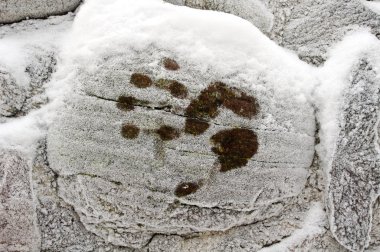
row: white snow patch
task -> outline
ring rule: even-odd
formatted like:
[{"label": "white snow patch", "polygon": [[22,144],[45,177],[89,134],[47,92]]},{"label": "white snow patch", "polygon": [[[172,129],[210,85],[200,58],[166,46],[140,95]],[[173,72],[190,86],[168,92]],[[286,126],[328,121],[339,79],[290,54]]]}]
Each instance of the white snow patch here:
[{"label": "white snow patch", "polygon": [[361,0],[362,3],[376,13],[380,15],[380,1],[375,1]]},{"label": "white snow patch", "polygon": [[[28,46],[40,46],[44,48],[48,47],[55,48],[58,52],[64,37],[70,29],[72,22],[72,18],[68,16],[66,17],[59,17],[46,20],[33,21],[30,30],[23,22],[16,24],[0,27],[0,32],[1,36],[0,41],[0,66],[4,66],[15,78],[18,85],[27,85],[29,79],[24,69],[27,65],[28,51]],[[47,85],[47,94],[51,102],[47,105],[38,110],[34,111],[23,117],[15,118],[10,118],[0,124],[0,148],[9,149],[14,149],[22,152],[27,156],[32,157],[37,141],[45,134],[49,124],[57,113],[58,107],[64,94],[67,89],[58,81],[59,74]],[[58,22],[53,21],[58,18]]]},{"label": "white snow patch", "polygon": [[[322,68],[317,69],[316,73],[320,81],[321,85],[316,88],[314,98],[314,102],[318,108],[317,118],[320,123],[320,135],[321,143],[317,146],[317,150],[321,158],[326,171],[327,172],[335,148],[335,144],[339,133],[339,127],[340,109],[342,105],[343,92],[349,84],[349,76],[353,66],[358,63],[361,57],[369,57],[379,63],[380,47],[380,43],[378,39],[367,30],[361,30],[348,35],[340,42],[331,48],[329,52],[329,57]],[[380,65],[378,65],[377,73],[380,69]]]},{"label": "white snow patch", "polygon": [[[309,95],[316,80],[309,75],[311,67],[298,59],[295,54],[277,45],[249,22],[233,15],[219,12],[200,10],[165,3],[161,0],[116,0],[112,1],[100,0],[92,0],[85,3],[78,14],[74,23],[73,32],[65,50],[65,58],[74,60],[71,64],[91,69],[99,57],[132,51],[142,51],[152,47],[172,52],[179,58],[185,58],[189,64],[193,64],[207,72],[211,67],[222,76],[230,76],[238,73],[243,69],[247,69],[253,73],[264,72],[269,83],[276,83],[276,88],[287,90],[291,89],[295,92],[300,91],[300,100],[302,95]],[[248,85],[255,85],[255,81],[253,80]]]},{"label": "white snow patch", "polygon": [[277,252],[294,251],[299,244],[308,239],[310,239],[326,231],[324,227],[326,223],[326,214],[321,203],[314,202],[311,206],[305,218],[302,228],[296,230],[291,236],[284,239],[281,242],[269,247],[259,250],[259,252]]}]

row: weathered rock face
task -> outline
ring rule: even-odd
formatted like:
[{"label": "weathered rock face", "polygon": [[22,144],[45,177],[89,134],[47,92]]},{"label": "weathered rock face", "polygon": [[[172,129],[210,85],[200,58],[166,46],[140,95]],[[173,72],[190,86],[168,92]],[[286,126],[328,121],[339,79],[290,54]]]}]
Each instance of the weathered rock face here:
[{"label": "weathered rock face", "polygon": [[[221,231],[279,215],[291,198],[299,195],[305,184],[314,153],[314,118],[313,109],[305,100],[294,98],[302,95],[295,89],[287,88],[289,79],[293,82],[303,81],[304,75],[289,76],[289,71],[277,71],[269,77],[253,66],[238,70],[231,76],[219,71],[221,60],[217,58],[220,49],[212,49],[213,41],[203,45],[215,59],[215,66],[194,64],[194,59],[188,58],[182,53],[176,53],[163,46],[168,41],[156,41],[152,36],[152,42],[159,46],[150,46],[149,41],[140,41],[149,45],[136,48],[127,38],[114,43],[124,43],[122,52],[115,54],[119,47],[105,51],[95,50],[88,62],[97,62],[90,66],[82,65],[68,82],[76,83],[75,92],[68,95],[59,117],[49,130],[48,139],[48,156],[51,168],[58,174],[59,195],[67,202],[73,206],[87,229],[116,245],[140,248],[149,242],[154,234],[167,234],[190,235],[212,231]],[[163,15],[170,15],[172,8],[178,8],[157,2],[151,7],[137,2],[129,8],[141,8],[141,13],[149,13],[150,8],[161,8]],[[111,18],[129,23],[129,10]],[[114,31],[128,36],[134,30],[124,27]],[[181,43],[181,38],[173,35],[171,43]],[[94,44],[94,48],[108,42],[107,38]],[[87,27],[87,20],[81,19],[77,25]],[[276,90],[276,80],[282,80],[282,86]],[[185,13],[180,18],[198,18]],[[173,24],[176,20],[168,18],[167,22]],[[93,33],[90,40],[99,36]],[[188,10],[192,15],[198,11]],[[175,26],[174,31],[183,29]],[[164,23],[162,27],[171,27]]]},{"label": "weathered rock face", "polygon": [[[237,3],[233,1],[201,0],[166,0],[167,2],[197,8],[222,11],[227,13],[231,13],[249,21],[279,44],[296,52],[302,60],[315,65],[321,65],[327,58],[327,49],[333,44],[341,40],[348,32],[364,28],[369,28],[375,36],[380,36],[380,19],[379,15],[369,8],[359,0],[317,0],[292,0],[288,1],[276,0],[258,0],[254,1],[246,0],[242,0]],[[258,22],[257,18],[268,21]],[[256,13],[257,12],[266,13],[265,15]],[[249,13],[252,17],[245,13]]]},{"label": "weathered rock face", "polygon": [[9,70],[5,68],[0,71],[0,116],[9,117],[14,117],[26,114],[29,110],[38,108],[47,102],[47,97],[43,94],[44,90],[44,84],[49,80],[55,68],[56,60],[55,52],[51,50],[45,50],[36,46],[32,46],[26,49],[29,55],[27,65],[24,70],[27,77],[27,83],[19,83],[12,75]]},{"label": "weathered rock face", "polygon": [[45,18],[52,15],[57,15],[66,13],[74,10],[78,7],[82,0],[40,0],[36,1],[20,0],[4,0],[0,2],[0,23],[10,23],[19,21],[30,18]]},{"label": "weathered rock face", "polygon": [[240,17],[252,23],[264,33],[269,34],[271,30],[273,23],[274,18],[273,14],[267,6],[260,0],[249,0],[251,1],[243,0],[164,0],[170,3],[179,5],[183,5],[194,8],[210,10],[220,11],[232,14]]},{"label": "weathered rock face", "polygon": [[380,81],[375,70],[369,60],[364,59],[352,70],[351,83],[344,96],[344,100],[342,108],[342,114],[340,122],[340,133],[337,141],[331,166],[329,191],[332,231],[339,241],[348,248],[354,251],[362,251],[369,245],[370,233],[372,222],[372,209],[376,199],[379,194],[379,175],[380,169],[378,139],[379,105]]},{"label": "weathered rock face", "polygon": [[0,153],[0,251],[39,251],[40,238],[36,220],[36,216],[30,181],[30,171],[29,167],[24,159],[20,157],[20,153],[13,151],[6,151],[2,150]]}]

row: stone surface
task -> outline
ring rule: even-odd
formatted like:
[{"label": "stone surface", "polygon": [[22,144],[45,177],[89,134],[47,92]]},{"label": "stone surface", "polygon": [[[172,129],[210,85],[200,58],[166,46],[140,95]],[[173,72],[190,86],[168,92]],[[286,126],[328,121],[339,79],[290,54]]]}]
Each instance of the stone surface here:
[{"label": "stone surface", "polygon": [[0,116],[9,117],[17,117],[25,114],[32,109],[36,109],[47,102],[47,98],[44,94],[44,84],[50,80],[51,76],[54,71],[56,63],[56,56],[54,51],[45,49],[35,46],[31,46],[27,48],[26,47],[28,63],[24,70],[27,76],[27,84],[17,82],[10,72],[11,69],[6,69],[0,70]]},{"label": "stone surface", "polygon": [[350,84],[344,94],[340,122],[339,121],[340,131],[339,136],[337,141],[331,166],[329,190],[329,203],[331,214],[331,226],[334,236],[347,248],[354,251],[362,251],[369,245],[370,233],[372,222],[372,208],[375,201],[379,194],[380,169],[379,156],[378,136],[380,80],[377,76],[376,71],[368,59],[363,59],[352,71],[350,79]]},{"label": "stone surface", "polygon": [[45,18],[49,16],[56,15],[64,14],[74,10],[78,7],[82,0],[40,0],[36,1],[22,0],[2,0],[0,3],[0,24],[17,22],[25,19],[34,18]]},{"label": "stone surface", "polygon": [[[364,4],[359,0],[292,0],[288,1],[278,0],[260,0],[252,1],[248,0],[234,1],[202,0],[166,0],[169,2],[181,5],[197,8],[221,11],[233,14],[243,18],[249,21],[279,44],[296,52],[302,60],[315,65],[320,65],[327,59],[327,51],[331,46],[339,41],[349,32],[365,28],[371,29],[372,33],[380,38],[380,15]],[[250,6],[256,10],[254,11],[250,10]],[[257,19],[262,20],[268,20],[258,22]]]},{"label": "stone surface", "polygon": [[1,150],[0,153],[0,251],[39,251],[40,239],[36,218],[35,208],[30,181],[30,167],[27,165],[26,160],[21,157],[22,154],[14,151]]},{"label": "stone surface", "polygon": [[[138,25],[130,31],[128,26],[113,31],[126,37],[117,43],[109,33],[102,42],[94,32],[89,39],[94,47],[109,44],[108,39],[112,40],[113,48],[106,51],[96,49],[85,60],[92,65],[84,64],[66,79],[67,83],[74,84],[73,92],[68,94],[58,117],[49,129],[47,149],[50,166],[58,176],[58,194],[75,209],[86,228],[114,245],[141,248],[147,245],[156,234],[188,236],[202,233],[223,231],[239,226],[261,221],[279,215],[293,198],[300,194],[306,183],[314,153],[314,109],[305,99],[294,99],[302,96],[294,85],[308,79],[301,73],[283,71],[283,64],[279,64],[278,71],[268,73],[265,67],[259,72],[259,64],[237,70],[231,75],[226,75],[222,60],[217,57],[220,49],[214,48],[214,42],[200,41],[215,59],[215,65],[202,65],[193,63],[187,56],[157,45],[161,42],[152,36],[152,42],[139,40],[140,36],[145,37],[145,27],[141,35]],[[112,23],[99,23],[95,20],[78,20],[76,28],[101,25],[106,29],[114,22],[128,22],[132,8],[142,8],[140,13],[150,13],[151,9],[160,8],[164,16],[179,8],[158,2],[152,6],[137,3],[118,15],[112,14]],[[170,37],[160,36],[163,45],[171,43],[177,36],[181,45],[181,37],[174,34]],[[175,19],[166,19],[172,26],[162,23],[160,27],[174,27],[173,32],[184,29],[175,26]],[[199,10],[186,10],[180,18],[198,19],[187,11],[197,14]],[[127,37],[131,31],[139,41],[137,50]],[[166,57],[171,59],[179,65],[175,70],[165,64]],[[253,53],[248,55],[255,62],[265,65],[265,61]],[[239,45],[241,41],[232,41],[234,48],[242,48],[240,53],[250,50]],[[260,36],[257,30],[243,22],[248,32]],[[282,60],[280,55],[268,50],[269,56]],[[124,45],[119,53],[114,53],[119,43]],[[80,56],[74,55],[68,61],[80,60]],[[144,19],[142,26],[153,24]],[[201,55],[197,62],[205,58]],[[189,49],[198,50],[192,45]]]},{"label": "stone surface", "polygon": [[240,17],[247,20],[253,24],[263,32],[269,34],[273,24],[274,17],[272,13],[262,1],[258,0],[164,0],[170,3],[179,5],[183,5],[194,8],[201,9],[220,11],[232,14]]}]

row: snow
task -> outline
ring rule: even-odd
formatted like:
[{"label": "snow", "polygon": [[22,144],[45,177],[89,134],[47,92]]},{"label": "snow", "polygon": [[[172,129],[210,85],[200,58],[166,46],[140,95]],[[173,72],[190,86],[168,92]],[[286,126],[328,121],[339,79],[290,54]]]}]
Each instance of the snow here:
[{"label": "snow", "polygon": [[[7,26],[0,27],[0,66],[4,68],[14,76],[18,85],[25,86],[29,84],[29,78],[25,71],[29,54],[34,51],[30,47],[38,46],[55,50],[61,47],[61,43],[71,26],[73,15],[69,14],[65,16],[53,17],[46,20],[23,21],[23,22]],[[31,157],[38,139],[44,136],[49,123],[56,112],[54,108],[57,103],[52,102],[48,105],[36,111],[33,111],[24,117],[7,119],[0,124],[0,148],[11,149],[15,149],[23,152]],[[62,88],[57,85],[50,84],[48,92],[51,100],[54,101],[54,97],[60,97],[57,93]]]},{"label": "snow", "polygon": [[[380,51],[380,43],[378,39],[367,30],[361,30],[348,35],[340,42],[331,48],[329,52],[329,58],[322,67],[316,70],[316,74],[321,84],[316,87],[313,99],[318,109],[317,118],[320,124],[320,135],[321,143],[317,146],[317,150],[323,162],[325,169],[328,169],[335,146],[336,139],[339,133],[338,119],[339,119],[343,92],[349,83],[349,74],[352,68],[358,61],[362,57],[367,56],[379,63],[379,53],[372,53]],[[380,64],[376,65],[380,68]]]},{"label": "snow", "polygon": [[362,3],[373,11],[377,13],[378,14],[380,14],[380,1],[375,1],[361,0]]},{"label": "snow", "polygon": [[[309,93],[314,81],[306,74],[311,67],[299,60],[295,54],[278,46],[249,22],[233,15],[212,11],[201,11],[182,6],[175,6],[159,0],[126,1],[118,0],[114,1],[94,0],[86,3],[77,16],[74,24],[73,33],[65,51],[65,57],[75,59],[74,64],[90,67],[96,60],[96,55],[109,54],[116,54],[130,50],[137,51],[143,51],[152,46],[171,51],[179,58],[184,57],[189,63],[207,71],[211,65],[222,76],[234,75],[241,69],[250,69],[257,72],[265,72],[269,79],[284,76],[271,82],[278,83],[276,88],[283,89],[299,89]],[[295,76],[301,79],[291,79]]]}]

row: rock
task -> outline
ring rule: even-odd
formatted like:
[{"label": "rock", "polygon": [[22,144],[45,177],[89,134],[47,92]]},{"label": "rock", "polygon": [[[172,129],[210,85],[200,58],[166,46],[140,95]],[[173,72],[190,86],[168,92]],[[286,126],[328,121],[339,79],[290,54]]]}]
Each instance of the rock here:
[{"label": "rock", "polygon": [[331,215],[331,227],[333,234],[339,242],[352,251],[363,251],[369,244],[372,221],[372,208],[375,201],[379,194],[380,168],[379,157],[378,136],[380,81],[375,70],[372,65],[371,61],[363,58],[353,70],[350,79],[350,84],[345,91],[339,124],[340,130],[331,164],[329,191],[329,203]]},{"label": "rock", "polygon": [[368,28],[377,36],[380,36],[380,15],[371,8],[359,0],[317,0],[292,0],[288,1],[276,0],[260,0],[252,1],[244,0],[238,1],[196,0],[192,0],[188,1],[180,0],[166,0],[169,2],[181,5],[197,8],[221,11],[233,14],[249,21],[256,26],[265,34],[282,46],[292,50],[296,52],[302,60],[315,65],[320,65],[327,59],[327,49],[339,41],[348,33],[359,29]]},{"label": "rock", "polygon": [[0,17],[0,24],[12,23],[31,18],[45,18],[49,16],[56,15],[60,15],[74,10],[78,7],[82,0],[41,0],[37,1],[17,0],[5,0],[0,2],[0,10],[1,8]]},{"label": "rock", "polygon": [[[219,232],[278,216],[304,188],[314,154],[314,112],[312,106],[306,102],[297,86],[312,81],[301,71],[292,71],[282,60],[295,63],[293,56],[281,52],[252,26],[229,15],[213,14],[203,26],[224,25],[224,18],[228,17],[231,22],[222,35],[214,34],[215,40],[201,36],[209,29],[196,26],[189,27],[184,20],[191,24],[202,18],[198,10],[185,9],[154,1],[148,5],[143,1],[129,3],[126,9],[124,1],[114,1],[111,6],[121,11],[105,13],[108,22],[86,18],[87,12],[100,7],[97,2],[88,2],[82,9],[82,18],[78,18],[74,28],[78,32],[89,26],[112,31],[101,38],[97,31],[88,34],[85,40],[93,46],[83,59],[81,54],[67,54],[66,62],[79,62],[64,82],[74,85],[72,93],[66,94],[65,103],[49,131],[47,149],[50,166],[57,175],[58,195],[74,208],[86,228],[114,245],[141,248],[148,245],[156,234],[186,236]],[[166,17],[160,25],[165,31],[153,27],[150,18],[156,18],[152,13]],[[249,42],[234,40],[233,31],[240,31],[250,38]],[[175,34],[185,29],[195,36],[189,40]],[[110,29],[117,23],[130,23],[132,19],[138,25],[132,29],[129,25]],[[77,52],[82,42],[75,40],[68,51]],[[150,14],[137,22],[135,12]],[[273,62],[275,71],[268,71],[268,61]],[[222,38],[232,40],[220,44],[214,43]],[[173,50],[172,44],[182,45],[178,50]],[[165,64],[168,57],[177,64]],[[268,42],[269,48],[260,46],[263,41]],[[155,37],[150,31],[156,31],[161,37]],[[233,60],[236,55],[242,56],[237,61]],[[104,51],[103,45],[112,46]],[[144,32],[146,24],[150,33]],[[115,34],[124,34],[116,39]]]},{"label": "rock", "polygon": [[12,151],[1,150],[0,155],[0,242],[0,251],[39,251],[40,239],[36,219],[35,207],[32,194],[29,167],[26,162],[21,156],[23,154]]},{"label": "rock", "polygon": [[26,92],[24,88],[16,84],[16,81],[9,72],[4,69],[0,69],[0,116],[9,117],[17,115],[21,111],[23,106],[26,99]]},{"label": "rock", "polygon": [[189,7],[200,9],[212,10],[219,11],[232,14],[242,18],[250,22],[254,25],[264,33],[269,34],[272,27],[273,23],[274,16],[269,9],[262,1],[258,0],[206,0],[164,0],[167,2],[174,4],[181,5],[185,5]]},{"label": "rock", "polygon": [[367,28],[371,29],[373,34],[380,34],[380,16],[364,5],[362,1],[356,0],[336,0],[302,0],[298,4],[294,4],[288,17],[289,21],[285,23],[284,28],[274,28],[274,30],[282,30],[281,34],[272,36],[277,37],[280,44],[285,47],[295,51],[301,59],[313,64],[318,65],[322,64],[327,59],[327,49],[342,39],[348,32],[360,29]]},{"label": "rock", "polygon": [[0,70],[0,116],[9,117],[15,117],[24,115],[30,110],[38,108],[47,102],[47,98],[44,94],[44,84],[49,81],[56,65],[56,59],[55,52],[43,49],[35,46],[26,48],[28,56],[27,55],[28,63],[24,70],[27,76],[27,84],[17,82],[11,73],[11,69],[6,69]]}]

